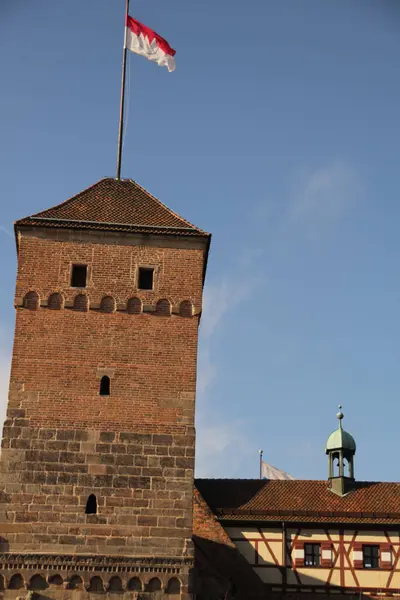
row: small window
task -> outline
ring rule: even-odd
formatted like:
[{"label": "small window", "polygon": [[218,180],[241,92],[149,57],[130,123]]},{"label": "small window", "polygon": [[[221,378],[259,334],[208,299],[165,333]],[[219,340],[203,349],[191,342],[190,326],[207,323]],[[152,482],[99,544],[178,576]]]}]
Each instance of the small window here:
[{"label": "small window", "polygon": [[363,545],[363,568],[379,568],[379,545]]},{"label": "small window", "polygon": [[104,376],[101,378],[100,387],[100,395],[105,396],[111,395],[110,394],[110,379],[108,376]]},{"label": "small window", "polygon": [[95,495],[91,494],[88,498],[86,505],[85,513],[88,514],[97,514],[97,500]]},{"label": "small window", "polygon": [[144,290],[152,290],[153,288],[153,279],[154,269],[152,268],[148,268],[141,267],[139,268],[138,281],[138,288]]},{"label": "small window", "polygon": [[304,544],[304,562],[305,566],[309,566],[316,567],[320,566],[320,559],[321,551],[320,544]]},{"label": "small window", "polygon": [[87,275],[87,265],[72,265],[71,284],[72,287],[82,288],[86,287]]}]

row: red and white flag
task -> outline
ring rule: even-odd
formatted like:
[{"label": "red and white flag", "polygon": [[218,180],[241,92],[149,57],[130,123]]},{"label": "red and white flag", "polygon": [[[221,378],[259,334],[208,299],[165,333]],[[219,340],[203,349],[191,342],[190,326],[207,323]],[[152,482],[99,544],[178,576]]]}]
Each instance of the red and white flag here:
[{"label": "red and white flag", "polygon": [[176,51],[170,47],[167,41],[160,36],[154,31],[150,29],[131,17],[127,15],[126,30],[126,48],[133,52],[145,57],[161,66],[166,66],[169,72],[175,71],[175,63],[174,56]]}]

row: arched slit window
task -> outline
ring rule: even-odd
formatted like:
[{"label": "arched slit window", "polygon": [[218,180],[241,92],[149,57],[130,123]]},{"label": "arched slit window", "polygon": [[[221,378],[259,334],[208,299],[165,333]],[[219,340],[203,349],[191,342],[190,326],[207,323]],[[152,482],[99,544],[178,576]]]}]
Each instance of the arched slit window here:
[{"label": "arched slit window", "polygon": [[111,395],[110,394],[110,379],[108,376],[104,376],[101,378],[100,387],[100,395],[105,396]]},{"label": "arched slit window", "polygon": [[97,514],[97,500],[95,495],[91,494],[88,498],[86,505],[85,513],[88,514]]}]

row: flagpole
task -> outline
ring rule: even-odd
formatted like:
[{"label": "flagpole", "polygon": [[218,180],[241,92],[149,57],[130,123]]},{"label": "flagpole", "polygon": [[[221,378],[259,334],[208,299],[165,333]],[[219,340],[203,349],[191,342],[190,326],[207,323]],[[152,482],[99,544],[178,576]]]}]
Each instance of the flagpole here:
[{"label": "flagpole", "polygon": [[263,451],[261,448],[259,451],[260,462],[259,463],[259,475],[260,481],[262,478],[262,471],[263,455]]},{"label": "flagpole", "polygon": [[123,134],[124,109],[125,99],[125,91],[126,69],[127,48],[126,48],[127,26],[127,19],[129,12],[129,1],[131,0],[126,0],[126,7],[124,29],[124,45],[123,49],[122,70],[121,92],[120,107],[119,129],[118,138],[117,166],[116,173],[116,178],[118,181],[121,177],[121,164],[122,156]]}]

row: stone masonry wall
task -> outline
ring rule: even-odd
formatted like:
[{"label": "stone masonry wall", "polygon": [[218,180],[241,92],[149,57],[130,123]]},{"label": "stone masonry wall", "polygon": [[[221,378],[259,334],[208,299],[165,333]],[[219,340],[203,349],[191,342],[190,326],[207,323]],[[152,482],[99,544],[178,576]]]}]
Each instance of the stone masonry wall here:
[{"label": "stone masonry wall", "polygon": [[[192,514],[189,508],[192,503],[193,453],[193,430],[180,434],[158,434],[85,430],[33,428],[23,416],[24,410],[10,408],[4,431],[3,447],[1,460],[0,525],[0,551],[23,553],[35,552],[70,553],[119,554],[133,556],[179,557],[191,555]],[[98,514],[84,514],[90,494],[96,495]]]}]

